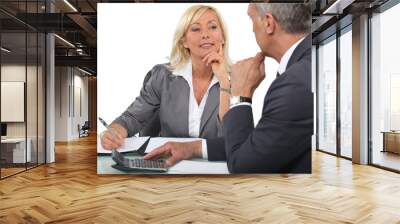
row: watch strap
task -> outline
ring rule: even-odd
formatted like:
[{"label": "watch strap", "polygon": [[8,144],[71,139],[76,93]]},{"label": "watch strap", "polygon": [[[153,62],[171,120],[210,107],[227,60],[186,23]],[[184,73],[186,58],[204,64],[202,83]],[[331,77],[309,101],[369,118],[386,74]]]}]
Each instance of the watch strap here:
[{"label": "watch strap", "polygon": [[242,102],[246,102],[251,104],[252,103],[252,99],[248,97],[246,97],[240,96],[239,101]]},{"label": "watch strap", "polygon": [[231,96],[230,99],[230,106],[232,106],[242,103],[250,103],[250,104],[252,103],[252,99],[248,97],[238,96]]}]

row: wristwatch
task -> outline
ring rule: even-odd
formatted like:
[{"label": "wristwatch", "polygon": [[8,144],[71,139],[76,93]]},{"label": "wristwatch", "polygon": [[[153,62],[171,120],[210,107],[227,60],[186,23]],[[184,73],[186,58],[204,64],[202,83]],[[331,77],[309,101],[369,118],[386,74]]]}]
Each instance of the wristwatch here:
[{"label": "wristwatch", "polygon": [[231,96],[230,99],[230,106],[232,106],[239,103],[246,102],[251,104],[252,103],[252,99],[248,97],[238,96]]}]

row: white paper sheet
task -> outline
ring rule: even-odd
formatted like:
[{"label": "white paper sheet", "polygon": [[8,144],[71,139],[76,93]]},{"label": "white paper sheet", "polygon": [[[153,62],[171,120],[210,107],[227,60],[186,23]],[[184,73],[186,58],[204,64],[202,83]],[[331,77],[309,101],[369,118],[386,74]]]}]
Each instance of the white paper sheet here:
[{"label": "white paper sheet", "polygon": [[[131,138],[126,138],[125,141],[124,145],[117,149],[118,152],[128,152],[137,150],[141,146],[142,146],[149,137],[129,137]],[[106,154],[111,154],[111,150],[105,150],[102,146],[99,138],[98,140],[97,149],[97,153]]]},{"label": "white paper sheet", "polygon": [[148,153],[152,151],[156,148],[168,142],[189,142],[199,140],[201,140],[201,138],[176,138],[158,137],[153,137],[155,138],[151,138],[145,152]]},{"label": "white paper sheet", "polygon": [[182,161],[181,161],[175,165],[169,168],[168,173],[171,174],[229,174],[229,171],[228,171],[226,162],[218,162],[198,161],[188,160],[184,160]]},{"label": "white paper sheet", "polygon": [[[169,168],[168,173],[171,174],[229,174],[226,162],[210,162],[206,160],[198,159],[196,160],[184,160],[179,162],[175,165]],[[168,142],[189,142],[199,140],[202,138],[174,138],[158,137],[154,137],[156,138],[151,138],[145,152],[148,153],[152,151],[156,148]]]}]

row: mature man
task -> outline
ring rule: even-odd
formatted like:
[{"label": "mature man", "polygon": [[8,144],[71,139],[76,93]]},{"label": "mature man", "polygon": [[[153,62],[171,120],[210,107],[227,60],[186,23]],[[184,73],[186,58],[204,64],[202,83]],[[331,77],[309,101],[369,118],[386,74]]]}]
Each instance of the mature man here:
[{"label": "mature man", "polygon": [[[313,97],[311,91],[311,39],[309,35],[311,22],[311,10],[308,4],[294,3],[251,3],[248,7],[248,13],[253,23],[253,30],[258,44],[262,52],[251,58],[238,62],[232,66],[230,108],[223,119],[224,142],[219,148],[225,151],[228,168],[231,173],[311,173],[311,137],[313,130]],[[255,90],[265,76],[264,60],[265,56],[274,58],[279,64],[277,77],[272,83],[265,96],[261,119],[255,127],[252,114],[251,99]],[[172,165],[181,160],[203,155],[201,148],[193,147],[184,143],[168,143],[148,154],[145,158],[150,159],[162,154],[169,154],[168,164]],[[214,151],[208,150],[208,160],[214,160],[221,157],[221,151]],[[230,105],[225,103],[219,105]]]}]

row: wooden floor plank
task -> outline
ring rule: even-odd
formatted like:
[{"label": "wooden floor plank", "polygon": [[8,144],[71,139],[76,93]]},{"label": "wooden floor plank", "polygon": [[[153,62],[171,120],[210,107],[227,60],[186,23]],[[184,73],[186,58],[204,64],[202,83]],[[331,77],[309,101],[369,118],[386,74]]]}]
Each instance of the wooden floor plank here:
[{"label": "wooden floor plank", "polygon": [[224,176],[218,175],[186,176],[96,175],[96,138],[92,136],[74,142],[56,144],[56,163],[42,166],[0,181],[0,223],[181,223],[392,223],[400,223],[400,175],[369,166],[356,165],[347,160],[341,159],[319,152],[313,152],[313,175],[240,175]]}]

